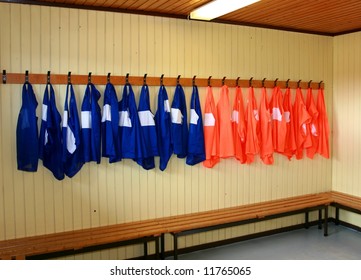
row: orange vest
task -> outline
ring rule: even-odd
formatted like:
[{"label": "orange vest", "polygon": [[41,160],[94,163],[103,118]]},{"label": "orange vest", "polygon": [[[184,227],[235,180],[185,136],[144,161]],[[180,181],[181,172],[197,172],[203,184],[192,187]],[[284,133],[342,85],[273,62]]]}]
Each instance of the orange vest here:
[{"label": "orange vest", "polygon": [[233,139],[235,155],[236,159],[240,161],[243,165],[246,161],[245,147],[246,139],[246,128],[244,112],[244,106],[243,101],[242,92],[240,87],[236,87],[236,91],[234,100],[232,116]]},{"label": "orange vest", "polygon": [[233,138],[231,118],[231,110],[229,100],[229,93],[228,86],[223,85],[221,89],[220,98],[217,104],[217,108],[219,124],[218,128],[219,136],[219,154],[218,154],[220,158],[226,158],[234,156],[234,151]]},{"label": "orange vest", "polygon": [[247,163],[252,163],[254,160],[254,156],[259,153],[259,148],[260,150],[258,137],[259,125],[259,116],[255,98],[254,97],[254,88],[249,86],[249,90],[247,102],[247,106],[245,118],[247,130],[246,141],[246,151]]},{"label": "orange vest", "polygon": [[270,109],[272,121],[272,132],[273,146],[275,151],[279,153],[284,153],[285,149],[286,141],[286,135],[287,131],[286,122],[282,100],[282,93],[279,86],[274,87],[269,107]]},{"label": "orange vest", "polygon": [[313,158],[317,151],[318,145],[318,118],[319,114],[316,107],[312,93],[312,88],[308,88],[307,92],[306,105],[308,112],[311,116],[311,120],[309,124],[307,125],[308,131],[306,142],[305,141],[306,153],[307,157],[313,159]]},{"label": "orange vest", "polygon": [[327,114],[325,105],[323,89],[319,89],[318,92],[317,105],[317,109],[319,113],[318,123],[319,133],[318,146],[317,153],[326,158],[330,158],[329,143],[329,139],[330,131]]},{"label": "orange vest", "polygon": [[283,154],[288,157],[289,161],[295,153],[296,149],[295,133],[294,122],[294,114],[291,99],[290,88],[287,88],[285,93],[284,95],[283,106],[286,125],[285,147],[284,152]]},{"label": "orange vest", "polygon": [[259,112],[260,126],[259,136],[260,144],[260,155],[262,160],[264,164],[270,165],[274,163],[273,152],[274,151],[272,138],[271,115],[268,106],[266,92],[266,88],[262,86],[262,93]]},{"label": "orange vest", "polygon": [[202,162],[205,167],[211,168],[219,162],[219,139],[217,135],[218,129],[219,124],[218,123],[217,112],[213,96],[212,89],[209,85],[207,88],[207,94],[205,106],[204,125],[204,140],[205,142],[206,160]]}]

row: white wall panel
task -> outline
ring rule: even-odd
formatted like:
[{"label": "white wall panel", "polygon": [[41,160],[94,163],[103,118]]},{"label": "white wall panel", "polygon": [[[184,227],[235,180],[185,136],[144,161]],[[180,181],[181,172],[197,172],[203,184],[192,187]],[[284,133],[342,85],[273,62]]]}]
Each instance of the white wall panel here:
[{"label": "white wall panel", "polygon": [[[22,5],[0,3],[0,66],[10,72],[22,72],[45,73],[49,69],[53,73],[94,74],[131,75],[166,76],[199,77],[230,78],[281,79],[325,81],[325,92],[330,121],[332,120],[332,83],[333,71],[332,38],[279,31],[192,21],[125,14]],[[211,170],[199,165],[192,167],[186,165],[185,160],[172,157],[164,173],[158,169],[146,171],[130,160],[126,159],[119,163],[109,164],[107,159],[103,157],[101,164],[87,163],[74,178],[58,182],[39,161],[39,172],[27,174],[17,171],[15,133],[17,118],[21,103],[21,85],[0,85],[1,116],[0,123],[0,154],[1,158],[0,179],[0,239],[4,239],[139,220],[227,207],[297,195],[331,190],[331,161],[320,158],[289,161],[284,157],[275,154],[275,165],[264,166],[259,159],[252,165],[241,165],[234,159],[223,160]],[[180,244],[194,245],[299,222],[301,217],[297,217],[190,236],[180,240]],[[131,258],[142,254],[142,246],[129,246],[121,248],[80,255],[74,258],[99,259]],[[58,110],[62,112],[65,99],[65,86],[54,85]],[[40,117],[44,85],[34,85],[39,104],[37,113]],[[84,95],[85,86],[74,85],[79,109]],[[150,87],[152,111],[156,111],[158,87]],[[199,88],[201,103],[204,107],[206,92],[204,88]],[[346,118],[357,109],[353,99],[344,105],[353,104],[353,111],[345,110]],[[174,87],[166,87],[171,102],[174,92]],[[184,88],[188,104],[192,88]],[[219,87],[213,89],[216,102],[219,97]],[[120,100],[123,86],[116,86],[117,93]],[[140,87],[134,86],[134,92],[138,100]],[[234,91],[231,87],[230,100],[233,105]],[[255,89],[256,99],[260,98],[260,89]],[[167,247],[171,248],[171,239],[167,236]],[[99,91],[103,94],[105,86],[98,86]],[[243,89],[244,99],[248,93],[247,89]],[[355,147],[360,143],[356,142],[351,145]],[[98,104],[104,104],[102,97]],[[157,168],[160,162],[156,159]]]}]

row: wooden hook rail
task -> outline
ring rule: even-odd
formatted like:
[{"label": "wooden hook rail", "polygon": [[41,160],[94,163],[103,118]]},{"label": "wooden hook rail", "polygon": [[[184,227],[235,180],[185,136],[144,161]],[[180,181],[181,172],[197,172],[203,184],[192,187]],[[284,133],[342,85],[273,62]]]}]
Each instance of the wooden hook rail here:
[{"label": "wooden hook rail", "polygon": [[200,87],[207,87],[208,84],[215,87],[221,87],[223,84],[232,87],[240,86],[245,88],[251,85],[256,88],[264,87],[268,88],[272,88],[276,85],[282,88],[286,88],[287,86],[294,89],[298,87],[305,89],[309,87],[313,89],[323,88],[324,86],[323,82],[301,81],[288,81],[270,80],[264,79],[260,80],[248,79],[228,79],[225,77],[221,79],[205,78],[197,78],[195,75],[193,78],[173,77],[147,77],[146,75],[142,76],[131,76],[128,74],[125,76],[113,76],[109,73],[106,75],[91,75],[91,71],[88,75],[70,75],[70,71],[68,74],[34,74],[28,73],[27,77],[24,73],[7,73],[3,70],[2,80],[3,84],[23,84],[27,78],[31,84],[47,84],[48,80],[53,84],[66,85],[70,79],[73,84],[85,85],[90,81],[97,85],[105,85],[109,81],[115,85],[124,85],[128,81],[131,85],[138,86],[142,86],[145,82],[149,86],[159,86],[162,82],[164,86],[176,86],[178,81],[183,87],[190,87],[194,84]]}]

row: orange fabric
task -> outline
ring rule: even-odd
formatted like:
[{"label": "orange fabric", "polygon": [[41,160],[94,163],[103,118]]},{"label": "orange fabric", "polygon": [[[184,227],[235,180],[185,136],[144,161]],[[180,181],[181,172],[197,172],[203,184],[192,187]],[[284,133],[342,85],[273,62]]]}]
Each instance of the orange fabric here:
[{"label": "orange fabric", "polygon": [[308,131],[307,136],[305,143],[306,153],[307,157],[313,159],[313,158],[317,151],[318,145],[318,118],[319,114],[315,104],[312,92],[312,88],[308,88],[307,92],[306,103],[307,110],[311,117],[311,121],[310,122],[307,126]]},{"label": "orange fabric", "polygon": [[286,125],[285,148],[283,154],[288,157],[289,161],[295,153],[296,151],[295,129],[294,124],[294,115],[291,98],[290,88],[287,88],[284,97],[283,103],[284,113]]},{"label": "orange fabric", "polygon": [[280,153],[284,153],[285,149],[286,135],[287,131],[286,122],[282,100],[282,93],[279,86],[274,87],[269,107],[271,113],[272,123],[272,136],[274,151]]},{"label": "orange fabric", "polygon": [[303,154],[304,144],[307,137],[307,124],[311,122],[311,117],[308,112],[303,98],[301,88],[297,88],[296,93],[296,97],[294,105],[294,122],[295,128],[296,150],[296,159],[301,159],[303,158]]},{"label": "orange fabric", "polygon": [[233,107],[232,117],[233,139],[235,155],[236,159],[240,161],[242,164],[246,163],[245,145],[246,141],[246,129],[244,107],[242,92],[240,87],[236,87],[236,91],[235,96]]},{"label": "orange fabric", "polygon": [[317,153],[326,158],[330,158],[329,143],[329,139],[330,131],[327,114],[324,98],[324,94],[323,89],[319,89],[318,92],[317,105],[317,109],[319,113],[318,123],[319,133],[318,146]]},{"label": "orange fabric", "polygon": [[271,115],[268,107],[266,89],[264,86],[262,89],[262,93],[259,112],[260,126],[259,136],[260,144],[260,155],[262,160],[264,164],[270,165],[274,163],[273,152],[274,151],[272,137],[272,126],[271,128],[272,122]]},{"label": "orange fabric", "polygon": [[204,140],[205,142],[206,160],[202,162],[205,167],[211,168],[219,162],[219,140],[217,135],[218,129],[218,123],[217,112],[213,96],[212,88],[209,85],[207,88],[207,94],[205,106],[204,127]]},{"label": "orange fabric", "polygon": [[223,85],[221,89],[220,98],[217,104],[217,110],[219,123],[218,127],[219,143],[219,154],[218,154],[220,158],[226,158],[234,156],[233,134],[232,131],[231,113],[231,109],[229,101],[229,93],[228,86]]},{"label": "orange fabric", "polygon": [[253,87],[249,87],[249,90],[247,102],[247,106],[245,118],[247,131],[246,138],[246,151],[247,163],[252,163],[254,160],[254,156],[259,153],[260,148],[258,136],[259,132],[259,116],[255,98],[254,97],[254,91]]}]

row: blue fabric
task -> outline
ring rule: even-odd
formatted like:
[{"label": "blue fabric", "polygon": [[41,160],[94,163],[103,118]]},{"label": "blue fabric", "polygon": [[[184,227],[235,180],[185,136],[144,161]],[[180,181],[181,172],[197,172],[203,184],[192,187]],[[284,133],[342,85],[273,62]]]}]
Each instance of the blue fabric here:
[{"label": "blue fabric", "polygon": [[[64,172],[68,177],[72,177],[79,172],[83,165],[83,155],[81,147],[81,132],[79,119],[77,106],[74,92],[72,84],[67,84],[66,94],[64,107],[63,120],[63,126],[62,130],[63,142],[62,140],[63,148],[63,160]],[[68,103],[68,98],[69,88],[70,90],[70,106]]]},{"label": "blue fabric", "polygon": [[126,158],[133,159],[137,161],[143,158],[143,154],[145,149],[144,142],[142,138],[141,129],[138,113],[133,90],[130,84],[128,83],[124,86],[123,91],[122,99],[119,103],[119,108],[120,120],[119,124],[120,128],[121,146],[121,150],[122,158]]},{"label": "blue fabric", "polygon": [[191,99],[190,107],[191,111],[190,118],[189,130],[188,145],[188,156],[187,154],[186,164],[190,165],[194,165],[200,163],[206,159],[205,150],[204,136],[202,116],[201,106],[200,104],[198,90],[197,86],[193,86],[193,89]]},{"label": "blue fabric", "polygon": [[171,116],[172,120],[171,127],[171,135],[173,150],[174,154],[176,154],[178,158],[183,158],[187,157],[188,135],[187,110],[186,105],[185,95],[183,89],[181,85],[177,84],[175,91],[171,108]]},{"label": "blue fabric", "polygon": [[162,84],[158,94],[158,106],[157,111],[155,116],[157,133],[158,148],[160,159],[160,165],[159,167],[161,171],[164,171],[166,168],[173,151],[171,143],[171,122],[170,109],[168,97],[166,89]]},{"label": "blue fabric", "polygon": [[142,85],[141,92],[139,100],[138,111],[141,127],[145,149],[144,152],[143,157],[137,160],[137,163],[147,170],[155,168],[155,164],[154,157],[159,155],[158,150],[156,126],[155,125],[154,116],[151,111],[150,107],[149,94],[149,89],[147,85]]},{"label": "blue fabric", "polygon": [[82,127],[82,142],[84,162],[89,162],[94,161],[99,164],[101,159],[101,111],[98,101],[100,97],[100,94],[93,83],[88,83],[83,100],[81,108],[82,120],[81,119]]},{"label": "blue fabric", "polygon": [[22,92],[22,105],[19,114],[17,124],[16,134],[17,148],[17,166],[18,170],[33,172],[37,171],[39,155],[38,145],[38,128],[37,121],[36,110],[38,103],[31,84],[27,82],[23,85]]},{"label": "blue fabric", "polygon": [[104,101],[102,121],[102,156],[109,158],[109,163],[113,163],[121,160],[121,152],[119,134],[119,116],[118,101],[115,89],[112,83],[107,83],[104,94]]},{"label": "blue fabric", "polygon": [[[61,180],[65,178],[63,166],[62,149],[62,140],[60,122],[61,124],[61,117],[56,107],[55,95],[53,88],[51,84],[47,84],[45,89],[43,101],[42,116],[42,120],[40,132],[39,143],[39,158],[43,160],[43,165],[51,171],[56,179]],[[49,87],[50,89],[50,99],[49,96]]]}]

